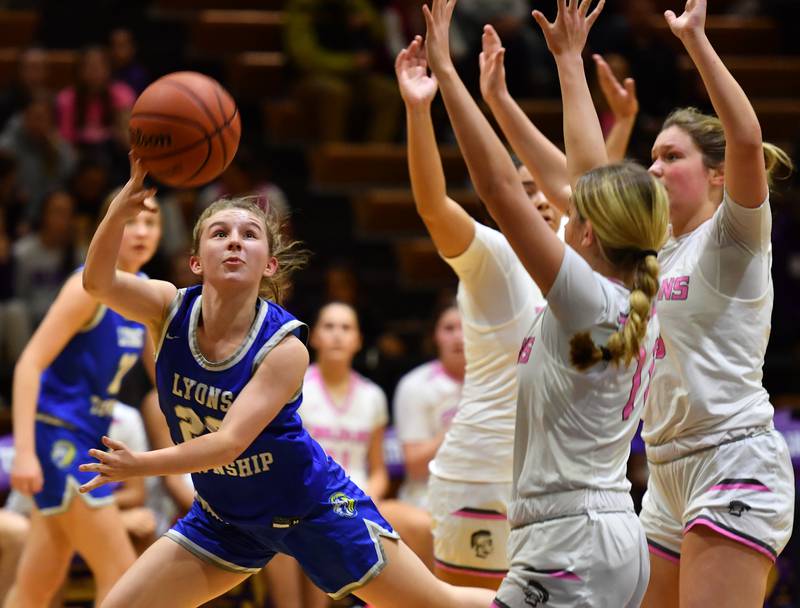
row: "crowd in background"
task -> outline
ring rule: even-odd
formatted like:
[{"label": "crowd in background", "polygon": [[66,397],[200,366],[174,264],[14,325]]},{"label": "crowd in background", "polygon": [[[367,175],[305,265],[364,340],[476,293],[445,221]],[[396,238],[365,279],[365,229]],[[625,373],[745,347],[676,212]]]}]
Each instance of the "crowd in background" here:
[{"label": "crowd in background", "polygon": [[[222,69],[181,54],[182,32],[149,24],[147,3],[82,2],[86,18],[66,20],[70,2],[22,0],[2,3],[9,8],[35,8],[41,11],[40,44],[21,51],[15,84],[0,91],[0,399],[8,412],[14,363],[66,279],[82,262],[91,235],[107,199],[125,180],[127,168],[127,118],[137,95],[155,78],[172,69],[199,68],[223,79]],[[305,165],[292,159],[292,152],[270,144],[257,109],[243,105],[244,139],[236,159],[218,180],[198,190],[159,190],[164,235],[157,257],[144,271],[183,287],[195,281],[188,268],[191,225],[204,208],[221,196],[254,193],[265,198],[315,254],[310,267],[299,280],[286,306],[304,321],[344,333],[346,369],[370,387],[368,429],[331,429],[332,421],[317,425],[322,445],[364,443],[355,466],[366,469],[374,498],[395,495],[420,505],[428,463],[448,425],[463,376],[463,350],[459,351],[460,330],[448,290],[422,296],[411,304],[391,278],[373,276],[393,272],[392,267],[365,263],[359,250],[343,243],[352,233],[346,216],[325,228],[315,214]],[[291,83],[281,94],[294,100],[309,123],[308,146],[320,141],[403,142],[402,103],[392,73],[393,57],[424,25],[418,0],[287,0],[285,50],[290,62]],[[640,26],[656,11],[652,0],[616,0],[590,39],[591,51],[603,53],[619,77],[634,77],[641,111],[628,154],[646,163],[650,156],[649,146],[669,109],[689,103],[706,109],[709,103],[687,87],[669,86],[680,81],[677,55]],[[775,293],[772,334],[764,379],[776,405],[776,427],[785,432],[796,463],[800,463],[800,317],[796,311],[800,288],[800,181],[795,177],[781,184],[774,198],[773,271]],[[518,97],[558,97],[555,67],[531,17],[529,0],[460,0],[455,16],[453,54],[466,83],[477,93],[481,24],[492,22],[506,45],[509,88]],[[181,507],[181,500],[166,509],[170,495],[153,482],[120,502],[130,507],[129,531],[144,540],[163,530]],[[796,34],[800,5],[794,0],[741,0],[731,8],[738,14],[776,16],[782,28],[783,53],[800,53]],[[780,573],[771,606],[800,606],[800,548],[794,539],[777,565]],[[45,48],[80,48],[80,57],[72,84],[58,91],[52,87]],[[318,400],[308,399],[303,408],[346,409],[352,396],[325,389],[325,364],[318,360],[308,373],[319,380]],[[129,445],[147,445],[147,435],[135,412],[120,409],[118,426],[127,426]],[[643,493],[647,475],[642,446],[635,443],[629,470],[635,493]],[[150,386],[141,371],[127,383],[124,400],[138,409]],[[22,533],[0,541],[0,587],[8,553],[4,544],[21,540]],[[334,348],[317,334],[311,344],[317,358]],[[785,144],[796,161],[800,156],[800,140]],[[385,482],[372,480],[378,466],[387,467]],[[597,95],[603,124],[612,119]],[[341,302],[342,310],[321,309],[328,302]],[[376,429],[381,455],[373,453]],[[384,440],[384,426],[398,429]],[[371,285],[390,286],[380,294]],[[442,126],[440,138],[453,138]]]}]

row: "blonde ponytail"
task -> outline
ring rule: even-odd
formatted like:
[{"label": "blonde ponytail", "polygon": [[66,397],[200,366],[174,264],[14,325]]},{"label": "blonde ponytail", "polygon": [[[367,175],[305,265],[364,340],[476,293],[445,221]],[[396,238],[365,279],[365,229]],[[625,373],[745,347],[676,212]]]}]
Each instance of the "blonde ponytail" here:
[{"label": "blonde ponytail", "polygon": [[578,181],[573,198],[579,217],[590,220],[601,250],[609,262],[622,271],[631,271],[633,275],[628,318],[619,330],[610,336],[605,346],[597,346],[588,332],[577,333],[570,341],[570,360],[577,369],[584,370],[601,361],[628,364],[638,357],[659,288],[659,266],[656,253],[666,241],[668,221],[668,199],[663,186],[641,166],[627,162],[599,168],[589,172]]}]

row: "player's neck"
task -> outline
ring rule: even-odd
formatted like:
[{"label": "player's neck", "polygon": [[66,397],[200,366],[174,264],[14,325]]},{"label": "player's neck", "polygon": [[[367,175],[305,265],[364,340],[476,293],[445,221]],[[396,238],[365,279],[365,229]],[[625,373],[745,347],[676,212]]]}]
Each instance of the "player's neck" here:
[{"label": "player's neck", "polygon": [[252,293],[245,290],[234,290],[222,294],[208,284],[204,284],[202,294],[201,322],[203,335],[211,342],[242,338],[248,333],[253,322],[256,310],[257,293]]},{"label": "player's neck", "polygon": [[326,386],[330,388],[340,386],[345,386],[349,383],[352,370],[351,366],[346,361],[318,361],[317,366],[321,377]]}]

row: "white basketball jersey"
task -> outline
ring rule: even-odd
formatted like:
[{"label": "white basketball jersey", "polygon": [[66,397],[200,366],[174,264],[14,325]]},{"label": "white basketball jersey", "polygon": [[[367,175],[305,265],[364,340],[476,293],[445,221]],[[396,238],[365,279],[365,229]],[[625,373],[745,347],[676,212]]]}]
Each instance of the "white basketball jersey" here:
[{"label": "white basketball jersey", "polygon": [[513,444],[516,413],[517,383],[516,363],[520,340],[536,315],[547,304],[543,296],[524,268],[506,239],[500,232],[476,223],[475,237],[466,251],[456,258],[444,258],[459,276],[458,305],[462,320],[466,365],[464,384],[457,412],[444,441],[429,468],[439,478],[463,482],[511,483],[513,466]]},{"label": "white basketball jersey", "polygon": [[659,255],[661,271],[657,308],[663,341],[644,418],[643,438],[648,445],[648,456],[656,460],[671,459],[700,448],[714,445],[745,429],[771,425],[773,409],[762,383],[762,368],[770,331],[773,296],[771,277],[771,216],[768,202],[756,209],[747,209],[732,202],[726,197],[713,217],[689,234],[670,239]]},{"label": "white basketball jersey", "polygon": [[335,403],[328,393],[317,366],[312,364],[306,372],[303,388],[303,402],[298,410],[304,426],[312,437],[320,443],[328,455],[343,467],[354,483],[366,491],[369,474],[368,465],[368,455],[370,440],[374,431],[388,423],[388,410],[386,396],[380,387],[355,372],[351,373],[349,393],[341,404]]},{"label": "white basketball jersey", "polygon": [[593,271],[586,261],[567,246],[560,271],[547,297],[548,305],[535,320],[519,351],[519,395],[515,441],[513,503],[510,513],[525,512],[524,503],[557,493],[573,490],[590,489],[628,492],[631,486],[625,474],[630,444],[637,428],[652,372],[658,327],[657,318],[651,318],[639,356],[627,366],[601,362],[585,371],[578,371],[570,362],[570,341],[576,333],[589,330],[596,344],[603,346],[612,333],[618,331],[628,315],[630,293],[624,286]]},{"label": "white basketball jersey", "polygon": [[[402,443],[429,440],[446,431],[455,415],[462,388],[461,382],[447,374],[440,361],[434,360],[415,368],[402,377],[397,386],[394,398],[394,421],[398,439]],[[425,506],[425,500],[427,481],[407,479],[400,488],[399,497],[403,500],[419,506]]]}]

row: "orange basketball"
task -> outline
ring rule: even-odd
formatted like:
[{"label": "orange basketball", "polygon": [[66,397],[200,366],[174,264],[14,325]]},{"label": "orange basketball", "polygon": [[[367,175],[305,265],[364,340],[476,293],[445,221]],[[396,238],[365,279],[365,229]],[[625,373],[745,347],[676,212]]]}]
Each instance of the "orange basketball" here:
[{"label": "orange basketball", "polygon": [[202,185],[214,179],[229,165],[238,148],[241,126],[238,110],[231,96],[217,81],[200,73],[187,71],[171,73],[157,80],[145,89],[134,104],[129,124],[131,147],[152,177],[169,186],[190,187]]}]

